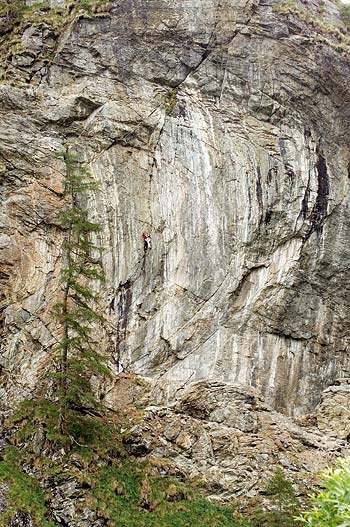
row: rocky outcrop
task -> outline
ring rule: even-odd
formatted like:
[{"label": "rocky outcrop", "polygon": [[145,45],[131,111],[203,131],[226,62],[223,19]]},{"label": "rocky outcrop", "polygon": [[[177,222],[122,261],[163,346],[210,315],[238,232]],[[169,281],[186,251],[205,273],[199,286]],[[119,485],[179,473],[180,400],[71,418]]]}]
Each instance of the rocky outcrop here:
[{"label": "rocky outcrop", "polygon": [[[349,367],[349,125],[349,38],[330,22],[337,23],[336,2],[285,2],[249,0],[123,1],[71,8],[55,1],[52,10],[36,4],[18,15],[16,30],[4,29],[1,44],[4,63],[1,96],[1,156],[2,204],[0,249],[2,319],[1,372],[3,401],[23,398],[35,387],[39,374],[51,360],[51,350],[58,337],[51,313],[59,289],[61,235],[56,216],[62,204],[62,179],[66,171],[60,153],[67,144],[85,164],[102,189],[88,200],[92,218],[104,227],[100,240],[108,283],[100,295],[100,310],[111,317],[110,339],[101,344],[115,359],[120,356],[127,370],[160,379],[173,392],[184,384],[201,381],[236,383],[258,390],[275,409],[296,416],[317,406],[323,390]],[[152,234],[153,249],[144,254],[141,235],[144,229]]]},{"label": "rocky outcrop", "polygon": [[[161,406],[159,396],[159,385],[152,383],[144,384],[144,401],[158,401],[157,405],[148,406],[142,419],[129,430],[125,443],[130,455],[159,459],[160,467],[164,459],[163,473],[196,481],[209,497],[229,501],[239,497],[239,505],[243,510],[254,499],[261,499],[266,482],[274,475],[277,466],[282,467],[285,474],[294,484],[297,495],[304,497],[315,484],[315,473],[329,464],[339,455],[348,456],[350,452],[348,443],[317,427],[316,416],[310,415],[297,423],[273,410],[254,389],[247,390],[245,386],[230,383],[202,381],[179,391],[172,405]],[[135,385],[129,380],[122,378],[116,383],[111,400],[124,393],[134,393]]]},{"label": "rocky outcrop", "polygon": [[321,402],[317,409],[317,422],[319,429],[324,431],[327,433],[333,433],[336,437],[350,441],[350,383],[347,384],[343,383],[336,386],[332,386],[326,389],[323,393]]},{"label": "rocky outcrop", "polygon": [[317,481],[316,472],[330,463],[339,455],[346,456],[350,454],[349,443],[317,428],[315,415],[306,416],[298,422],[273,410],[255,389],[232,383],[202,381],[178,390],[172,404],[164,404],[164,384],[127,374],[120,374],[106,396],[106,405],[113,409],[97,420],[86,417],[78,427],[85,437],[56,443],[50,438],[58,436],[47,426],[33,428],[26,426],[33,421],[23,413],[6,422],[6,442],[0,445],[1,474],[4,480],[0,482],[0,513],[6,527],[27,527],[41,525],[40,520],[70,527],[106,526],[114,523],[119,514],[123,519],[131,507],[138,519],[130,516],[132,525],[153,520],[174,504],[174,510],[184,507],[187,515],[194,488],[212,499],[225,502],[246,516],[261,506],[267,511],[274,507],[265,493],[268,481],[275,475],[277,467],[282,467],[284,476],[293,484],[293,491],[301,505]]}]

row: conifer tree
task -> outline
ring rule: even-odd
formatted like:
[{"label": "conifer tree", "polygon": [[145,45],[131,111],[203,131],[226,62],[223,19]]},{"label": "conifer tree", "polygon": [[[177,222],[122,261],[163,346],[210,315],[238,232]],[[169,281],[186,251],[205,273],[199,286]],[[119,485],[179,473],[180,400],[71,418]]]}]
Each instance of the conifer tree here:
[{"label": "conifer tree", "polygon": [[89,193],[98,191],[98,187],[84,166],[75,159],[67,150],[63,155],[66,168],[64,195],[64,206],[60,218],[60,224],[65,236],[62,245],[63,263],[61,275],[62,281],[62,292],[60,301],[54,305],[54,315],[60,326],[59,359],[59,372],[57,376],[59,384],[56,394],[59,406],[59,431],[66,435],[68,418],[74,412],[91,413],[97,409],[98,404],[91,385],[91,377],[109,373],[98,350],[98,343],[94,335],[98,334],[98,329],[103,323],[103,318],[95,311],[96,297],[95,291],[97,283],[105,280],[101,267],[101,250],[94,240],[101,229],[101,225],[90,220],[87,209],[87,197]]}]

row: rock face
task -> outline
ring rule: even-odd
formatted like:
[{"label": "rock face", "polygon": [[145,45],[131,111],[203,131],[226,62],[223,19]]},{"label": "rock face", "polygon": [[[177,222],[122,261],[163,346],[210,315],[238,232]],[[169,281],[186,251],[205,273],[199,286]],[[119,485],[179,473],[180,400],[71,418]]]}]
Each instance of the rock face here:
[{"label": "rock face", "polygon": [[[282,467],[285,474],[293,482],[298,495],[305,495],[315,482],[315,472],[328,465],[338,456],[349,456],[349,443],[317,429],[315,417],[310,416],[297,424],[287,417],[275,411],[264,402],[257,390],[232,383],[201,381],[181,390],[176,394],[174,402],[166,406],[157,405],[147,406],[143,419],[129,431],[126,447],[133,456],[145,456],[168,461],[163,472],[182,478],[191,478],[200,483],[203,489],[212,499],[231,500],[239,497],[239,506],[244,509],[251,498],[256,498],[275,472],[277,466]],[[119,379],[114,390],[114,397],[117,401],[120,395],[134,390],[132,384],[127,385],[124,379]],[[157,399],[158,385],[144,386],[144,394]]]},{"label": "rock face", "polygon": [[[349,151],[349,39],[327,20],[337,22],[336,2],[284,2],[249,0],[149,0],[124,0],[97,4],[89,13],[76,7],[70,15],[63,2],[52,2],[53,12],[36,5],[24,12],[14,41],[7,18],[0,46],[5,59],[0,89],[1,105],[0,138],[2,201],[0,246],[2,319],[1,371],[3,400],[21,398],[33,389],[58,337],[50,312],[59,292],[62,234],[57,225],[65,167],[60,154],[67,144],[86,165],[102,189],[88,200],[92,218],[104,227],[100,239],[108,284],[101,292],[100,310],[110,317],[112,329],[106,351],[121,358],[127,370],[161,380],[172,394],[178,387],[200,381],[235,383],[258,390],[275,409],[295,416],[316,407],[325,388],[349,369],[350,272]],[[224,420],[226,409],[212,410],[210,398],[200,416]],[[141,232],[151,232],[153,249],[144,253]],[[244,426],[255,428],[255,419],[248,409]]]},{"label": "rock face", "polygon": [[332,432],[339,438],[350,440],[350,385],[332,386],[326,389],[323,394],[321,403],[317,409],[317,422],[320,429],[326,432]]}]

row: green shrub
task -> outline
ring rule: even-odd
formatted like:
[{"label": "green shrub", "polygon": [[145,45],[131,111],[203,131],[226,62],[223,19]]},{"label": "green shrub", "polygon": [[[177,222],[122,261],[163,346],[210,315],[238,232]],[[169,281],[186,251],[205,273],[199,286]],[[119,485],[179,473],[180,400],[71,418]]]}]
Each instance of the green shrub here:
[{"label": "green shrub", "polygon": [[281,468],[277,468],[273,477],[267,483],[264,493],[268,498],[270,505],[270,510],[266,511],[257,511],[252,519],[253,525],[256,527],[295,527],[301,524],[299,520],[295,517],[301,509],[291,481],[286,476]]},{"label": "green shrub", "polygon": [[350,526],[350,458],[338,460],[337,466],[329,468],[322,473],[323,481],[321,485],[321,490],[311,498],[312,508],[305,512],[300,519],[310,527],[346,527]]},{"label": "green shrub", "polygon": [[[77,481],[80,488],[85,490],[75,504],[77,514],[87,508],[93,511],[110,526],[127,527],[188,527],[192,526],[211,527],[253,527],[250,522],[239,517],[231,506],[213,503],[201,496],[197,492],[173,478],[159,476],[156,470],[146,462],[139,462],[129,458],[107,459],[108,453],[104,452],[105,459],[96,452],[96,448],[85,447],[85,456],[90,459],[85,463],[77,448],[56,462],[48,457],[31,459],[30,465],[35,467],[36,478],[25,473],[29,462],[29,456],[15,447],[7,447],[3,453],[3,459],[0,463],[0,482],[4,482],[9,489],[6,496],[6,514],[1,518],[7,523],[0,523],[1,527],[6,527],[17,512],[29,515],[33,522],[33,527],[58,527],[52,519],[50,507],[53,489],[59,484],[72,479]],[[103,440],[100,446],[103,450]]]},{"label": "green shrub", "polygon": [[172,89],[167,93],[165,101],[165,110],[167,115],[171,115],[177,103],[177,89]]}]

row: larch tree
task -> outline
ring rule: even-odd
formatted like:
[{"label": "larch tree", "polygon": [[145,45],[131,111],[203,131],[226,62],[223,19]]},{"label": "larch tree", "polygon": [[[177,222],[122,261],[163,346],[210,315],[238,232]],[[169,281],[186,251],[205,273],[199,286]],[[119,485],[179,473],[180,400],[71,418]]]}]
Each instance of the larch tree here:
[{"label": "larch tree", "polygon": [[98,284],[105,280],[101,263],[101,249],[96,242],[97,235],[101,230],[101,225],[89,219],[87,204],[88,195],[98,191],[98,186],[82,163],[67,150],[62,154],[66,169],[63,198],[64,203],[60,218],[60,226],[63,232],[62,253],[62,269],[61,273],[62,285],[61,299],[54,305],[54,316],[59,325],[60,338],[58,347],[59,351],[59,371],[56,376],[59,385],[56,393],[59,409],[59,429],[62,434],[68,433],[67,423],[72,412],[93,413],[100,406],[91,384],[91,377],[109,374],[104,358],[98,349],[99,344],[96,338],[105,320],[96,310],[96,291]]}]

